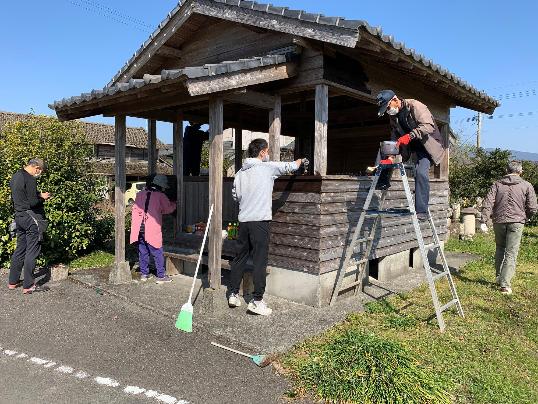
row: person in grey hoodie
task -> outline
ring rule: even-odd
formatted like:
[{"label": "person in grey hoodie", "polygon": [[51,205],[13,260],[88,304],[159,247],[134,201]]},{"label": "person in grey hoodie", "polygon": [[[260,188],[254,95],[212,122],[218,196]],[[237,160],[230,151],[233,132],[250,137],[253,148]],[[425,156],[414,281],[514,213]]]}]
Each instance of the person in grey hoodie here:
[{"label": "person in grey hoodie", "polygon": [[239,307],[241,303],[239,295],[239,290],[246,263],[252,252],[254,291],[253,299],[248,305],[248,311],[261,315],[269,315],[273,312],[262,299],[265,292],[270,232],[270,222],[272,218],[272,196],[274,181],[277,177],[297,170],[303,164],[304,158],[293,162],[269,162],[269,147],[267,141],[263,139],[255,139],[248,146],[248,156],[241,169],[236,174],[233,187],[233,199],[239,203],[239,229],[237,254],[231,265],[231,277],[230,292],[228,302],[230,307]]},{"label": "person in grey hoodie", "polygon": [[534,188],[531,184],[520,177],[523,171],[521,161],[511,161],[508,166],[508,174],[493,184],[483,204],[481,229],[487,232],[487,222],[491,216],[495,235],[496,249],[495,260],[496,280],[502,294],[512,294],[511,281],[515,274],[517,257],[524,225],[538,210],[537,200]]}]

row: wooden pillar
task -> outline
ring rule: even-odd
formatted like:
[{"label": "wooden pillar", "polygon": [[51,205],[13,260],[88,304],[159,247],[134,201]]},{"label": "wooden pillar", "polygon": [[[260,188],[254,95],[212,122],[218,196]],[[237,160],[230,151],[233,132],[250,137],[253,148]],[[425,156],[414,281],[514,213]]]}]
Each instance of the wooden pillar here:
[{"label": "wooden pillar", "polygon": [[270,159],[273,161],[280,161],[280,146],[281,124],[281,96],[276,96],[274,108],[270,111],[269,116],[269,143]]},{"label": "wooden pillar", "polygon": [[125,218],[125,202],[126,180],[126,165],[125,161],[126,143],[126,116],[116,116],[115,119],[115,257],[114,266],[111,271],[109,277],[109,283],[116,284],[127,283],[132,280],[129,263],[125,261],[125,243],[126,239]]},{"label": "wooden pillar", "polygon": [[443,146],[445,149],[445,153],[442,160],[440,164],[439,177],[444,180],[448,180],[449,176],[450,141],[449,136],[449,124],[443,124],[440,128],[441,133],[443,142]]},{"label": "wooden pillar", "polygon": [[209,161],[209,205],[214,205],[214,211],[209,232],[208,260],[210,289],[219,289],[221,285],[221,265],[222,243],[222,205],[223,171],[223,100],[220,98],[212,98],[209,102],[209,136],[210,140]]},{"label": "wooden pillar", "polygon": [[147,144],[148,150],[148,176],[155,175],[157,170],[157,151],[156,120],[148,119],[148,140]]},{"label": "wooden pillar", "polygon": [[176,223],[175,234],[177,235],[181,232],[183,224],[184,196],[183,169],[183,118],[181,114],[173,125],[173,173],[176,178],[177,197],[176,210]]},{"label": "wooden pillar", "polygon": [[314,150],[314,174],[323,176],[327,174],[327,135],[328,113],[328,86],[324,84],[320,84],[316,86],[315,99],[315,130],[314,143],[315,141]]},{"label": "wooden pillar", "polygon": [[237,126],[234,130],[235,140],[234,139],[235,147],[235,172],[237,172],[241,169],[242,165],[242,152],[243,154],[242,145],[242,128]]}]

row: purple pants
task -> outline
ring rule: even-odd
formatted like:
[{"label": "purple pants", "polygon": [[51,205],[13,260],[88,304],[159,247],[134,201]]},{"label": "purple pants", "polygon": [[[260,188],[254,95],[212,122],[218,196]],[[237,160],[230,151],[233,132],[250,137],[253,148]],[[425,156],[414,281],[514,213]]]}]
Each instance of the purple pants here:
[{"label": "purple pants", "polygon": [[139,235],[138,244],[139,256],[139,260],[140,270],[142,275],[149,275],[150,254],[153,258],[155,263],[157,273],[157,277],[161,278],[165,276],[164,256],[163,252],[163,248],[156,248],[150,245],[145,239],[143,235]]}]

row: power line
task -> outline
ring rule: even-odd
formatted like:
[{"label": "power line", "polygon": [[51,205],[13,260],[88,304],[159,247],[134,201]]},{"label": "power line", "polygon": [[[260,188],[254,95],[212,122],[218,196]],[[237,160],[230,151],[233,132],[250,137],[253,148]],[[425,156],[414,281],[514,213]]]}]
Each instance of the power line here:
[{"label": "power line", "polygon": [[107,13],[113,14],[121,18],[132,22],[141,26],[149,29],[153,29],[153,27],[149,25],[144,21],[133,17],[123,13],[118,10],[102,4],[92,0],[76,0],[87,4],[91,6],[102,10]]},{"label": "power line", "polygon": [[91,4],[91,2],[86,0],[66,0],[71,4],[80,8],[86,11],[94,13],[100,16],[110,20],[136,29],[148,33],[152,30],[147,28],[150,26],[143,24],[144,25],[134,21],[137,19],[123,15],[118,11],[114,13],[114,12],[106,10],[107,6],[101,6],[97,4]]}]

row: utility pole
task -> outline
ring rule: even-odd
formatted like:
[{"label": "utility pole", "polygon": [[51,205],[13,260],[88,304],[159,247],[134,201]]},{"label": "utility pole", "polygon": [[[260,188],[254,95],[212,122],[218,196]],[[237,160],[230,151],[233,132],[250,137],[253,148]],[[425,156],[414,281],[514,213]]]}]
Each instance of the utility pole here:
[{"label": "utility pole", "polygon": [[477,121],[477,126],[476,143],[476,147],[479,148],[480,148],[481,138],[482,120],[481,114],[482,113],[478,112]]}]

